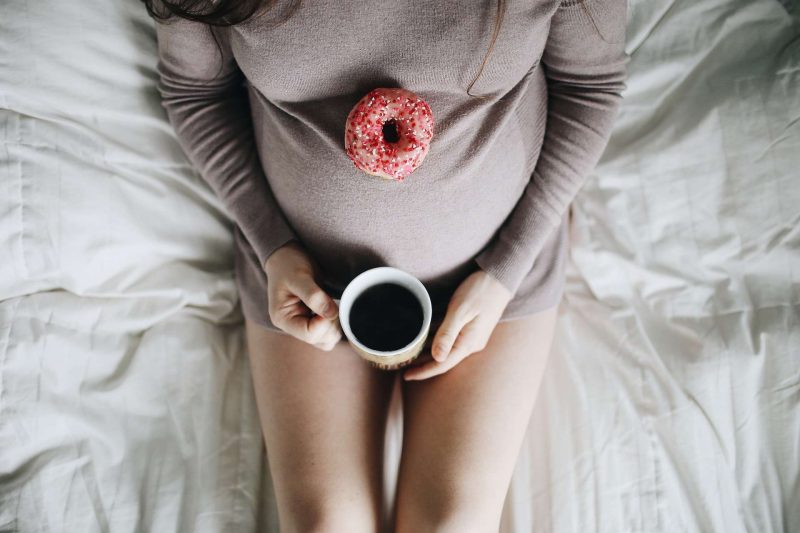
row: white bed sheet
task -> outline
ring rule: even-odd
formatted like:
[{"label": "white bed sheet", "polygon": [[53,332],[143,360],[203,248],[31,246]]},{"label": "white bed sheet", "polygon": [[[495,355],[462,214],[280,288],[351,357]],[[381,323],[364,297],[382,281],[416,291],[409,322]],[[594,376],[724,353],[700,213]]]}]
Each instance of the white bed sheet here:
[{"label": "white bed sheet", "polygon": [[770,0],[650,0],[632,3],[627,47],[631,55],[629,88],[611,141],[595,174],[574,202],[568,282],[552,357],[517,470],[506,510],[507,531],[700,532],[800,532],[800,127],[800,29],[797,7]]},{"label": "white bed sheet", "polygon": [[[554,349],[508,495],[502,532],[800,532],[800,170],[800,19],[796,3],[773,0],[631,0],[629,14],[630,81],[621,115],[603,161],[574,203],[568,278]],[[277,516],[253,400],[233,273],[230,223],[216,198],[187,164],[159,105],[155,89],[155,36],[140,2],[64,2],[9,0],[0,9],[0,532],[277,531]],[[386,500],[391,500],[400,442],[402,408],[395,394],[387,439]]]},{"label": "white bed sheet", "polygon": [[175,139],[155,91],[156,44],[153,26],[140,1],[32,2],[0,2],[0,301],[0,532],[37,532],[254,531],[261,480],[261,443],[241,330],[242,321],[233,276],[232,226],[210,189],[191,169]]}]

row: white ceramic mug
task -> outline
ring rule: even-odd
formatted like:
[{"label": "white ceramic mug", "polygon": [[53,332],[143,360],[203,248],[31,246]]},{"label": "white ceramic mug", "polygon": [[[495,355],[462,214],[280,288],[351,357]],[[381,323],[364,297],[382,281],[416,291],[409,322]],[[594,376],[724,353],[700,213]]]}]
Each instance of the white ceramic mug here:
[{"label": "white ceramic mug", "polygon": [[[424,284],[414,276],[398,268],[385,266],[370,269],[363,272],[351,280],[343,291],[340,299],[334,299],[339,304],[339,320],[344,334],[350,344],[359,355],[374,367],[385,370],[393,370],[407,365],[417,358],[425,344],[430,330],[432,315],[432,304],[430,296]],[[395,283],[409,290],[419,301],[423,310],[423,321],[421,329],[414,339],[407,345],[398,349],[390,351],[375,350],[364,345],[354,336],[350,327],[350,312],[354,301],[366,289],[381,283]]]}]

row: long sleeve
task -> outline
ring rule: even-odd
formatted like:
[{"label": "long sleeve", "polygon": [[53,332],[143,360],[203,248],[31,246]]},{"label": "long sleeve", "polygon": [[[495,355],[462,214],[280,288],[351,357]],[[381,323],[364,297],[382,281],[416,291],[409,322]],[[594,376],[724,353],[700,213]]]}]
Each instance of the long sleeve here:
[{"label": "long sleeve", "polygon": [[[166,22],[156,21],[159,56],[157,68],[159,75],[158,88],[169,119],[176,132],[179,143],[196,169],[219,197],[229,214],[252,246],[262,266],[274,250],[296,237],[273,195],[256,151],[252,120],[243,75],[234,59],[227,36],[228,28],[221,28],[174,17]],[[220,40],[218,48],[214,35]]]},{"label": "long sleeve", "polygon": [[596,165],[606,146],[625,86],[626,69],[628,57],[624,52],[626,8],[626,0],[563,0],[553,16],[542,59],[548,90],[548,109],[543,144],[531,179],[513,210],[489,242],[474,259],[478,266],[515,293],[551,233],[560,223],[564,213]]}]

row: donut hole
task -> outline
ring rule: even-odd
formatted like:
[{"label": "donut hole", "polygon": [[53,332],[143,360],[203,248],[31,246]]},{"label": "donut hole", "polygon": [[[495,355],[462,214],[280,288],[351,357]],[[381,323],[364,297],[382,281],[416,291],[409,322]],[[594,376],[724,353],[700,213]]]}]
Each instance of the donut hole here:
[{"label": "donut hole", "polygon": [[394,143],[399,141],[399,133],[396,121],[394,119],[390,119],[383,124],[382,131],[384,140],[389,143]]}]

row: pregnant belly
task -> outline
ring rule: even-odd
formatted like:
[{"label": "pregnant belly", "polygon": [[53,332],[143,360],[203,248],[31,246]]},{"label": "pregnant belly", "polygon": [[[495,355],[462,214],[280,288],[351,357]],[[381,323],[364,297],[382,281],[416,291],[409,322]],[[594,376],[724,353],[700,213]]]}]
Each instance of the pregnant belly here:
[{"label": "pregnant belly", "polygon": [[[529,179],[525,153],[517,131],[501,136],[483,154],[464,159],[465,147],[431,145],[430,153],[423,164],[401,182],[371,176],[355,168],[335,142],[314,142],[314,137],[285,139],[276,136],[265,144],[271,148],[262,154],[262,162],[276,199],[292,227],[322,269],[326,282],[340,287],[364,270],[378,266],[392,266],[409,272],[431,287],[453,287],[475,268],[471,260],[489,242],[511,212]],[[297,147],[314,146],[314,150],[298,153]]]}]

